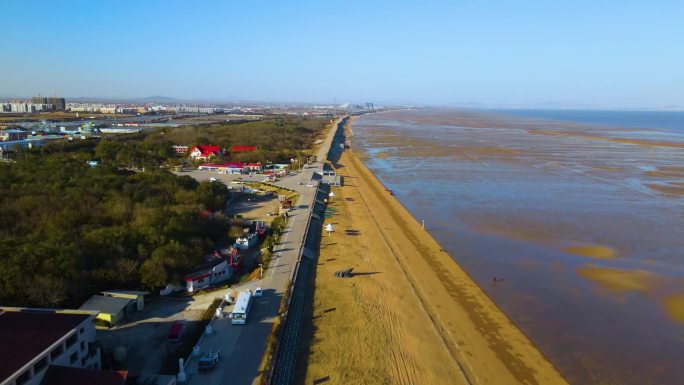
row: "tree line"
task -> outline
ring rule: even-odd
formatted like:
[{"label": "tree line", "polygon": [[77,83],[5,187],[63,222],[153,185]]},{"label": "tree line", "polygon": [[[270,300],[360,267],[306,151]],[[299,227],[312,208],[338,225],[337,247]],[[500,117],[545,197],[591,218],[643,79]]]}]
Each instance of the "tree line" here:
[{"label": "tree line", "polygon": [[[19,306],[78,307],[89,296],[105,289],[157,289],[182,276],[184,272],[202,262],[203,256],[228,238],[230,222],[222,217],[199,215],[206,211],[219,211],[225,207],[228,191],[224,185],[216,183],[200,183],[187,176],[176,176],[162,167],[176,159],[172,144],[257,145],[261,150],[243,161],[282,161],[298,151],[309,148],[324,125],[323,121],[275,119],[271,121],[178,128],[94,140],[61,141],[15,154],[15,162],[0,164],[0,304]],[[87,160],[99,160],[97,167],[88,166]]]}]

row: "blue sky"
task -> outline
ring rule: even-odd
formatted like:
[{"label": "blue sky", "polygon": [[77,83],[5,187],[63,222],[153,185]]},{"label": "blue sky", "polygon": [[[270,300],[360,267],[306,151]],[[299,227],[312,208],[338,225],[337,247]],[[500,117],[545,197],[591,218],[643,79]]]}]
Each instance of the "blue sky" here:
[{"label": "blue sky", "polygon": [[591,105],[614,107],[639,107],[684,106],[684,1],[379,1],[42,1],[2,0],[0,12],[0,96],[24,96],[57,92],[64,96],[133,97],[160,95],[179,98],[303,102],[361,102],[445,104],[477,103],[522,105],[527,104]]}]

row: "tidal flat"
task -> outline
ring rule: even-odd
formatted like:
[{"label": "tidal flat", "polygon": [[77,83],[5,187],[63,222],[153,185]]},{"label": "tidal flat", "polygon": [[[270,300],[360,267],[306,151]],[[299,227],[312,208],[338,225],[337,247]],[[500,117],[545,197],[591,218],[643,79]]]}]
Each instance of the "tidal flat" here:
[{"label": "tidal flat", "polygon": [[572,384],[672,384],[681,382],[679,370],[684,350],[684,224],[684,131],[651,127],[635,128],[549,120],[487,112],[444,109],[394,111],[365,115],[354,120],[354,147],[365,152],[364,162],[426,228],[526,335],[535,343]]}]

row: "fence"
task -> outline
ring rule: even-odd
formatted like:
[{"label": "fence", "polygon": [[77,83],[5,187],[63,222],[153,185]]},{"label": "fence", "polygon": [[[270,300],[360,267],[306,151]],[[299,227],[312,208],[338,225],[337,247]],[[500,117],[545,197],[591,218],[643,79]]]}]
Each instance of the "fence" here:
[{"label": "fence", "polygon": [[322,202],[328,196],[329,186],[324,184],[319,184],[312,209],[309,213],[309,219],[300,251],[297,265],[294,272],[290,294],[288,301],[287,312],[281,340],[276,349],[270,384],[275,385],[288,385],[293,382],[301,335],[307,286],[311,272],[317,262],[315,258],[305,255],[309,252],[316,252],[319,244],[324,217],[325,206]]}]

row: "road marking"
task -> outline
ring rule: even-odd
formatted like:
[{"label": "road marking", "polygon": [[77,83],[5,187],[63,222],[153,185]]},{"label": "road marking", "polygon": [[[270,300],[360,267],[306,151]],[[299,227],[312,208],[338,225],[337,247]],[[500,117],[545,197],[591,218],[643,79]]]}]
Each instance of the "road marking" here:
[{"label": "road marking", "polygon": [[[296,221],[296,216],[293,216],[286,231],[285,238],[284,236],[283,242],[280,242],[276,259],[279,259],[281,255],[280,254],[281,250],[283,249],[282,245],[286,243],[288,239],[294,225],[295,219]],[[277,264],[271,268],[271,272],[269,276],[269,278],[273,276],[277,267],[281,265]]]}]

